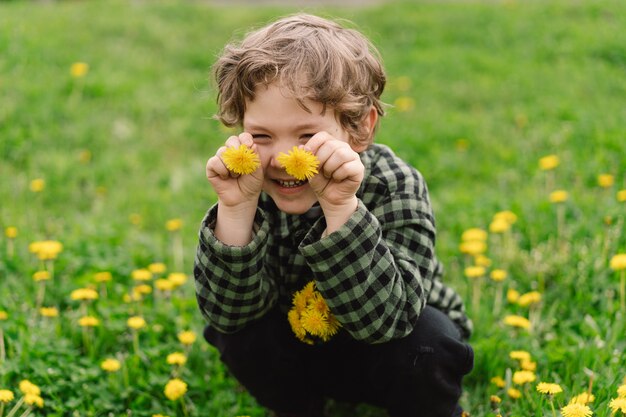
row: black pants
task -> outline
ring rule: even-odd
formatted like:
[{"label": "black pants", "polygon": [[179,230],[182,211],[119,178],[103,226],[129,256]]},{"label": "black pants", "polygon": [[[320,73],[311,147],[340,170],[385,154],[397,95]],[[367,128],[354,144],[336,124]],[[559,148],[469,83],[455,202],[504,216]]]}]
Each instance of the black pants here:
[{"label": "black pants", "polygon": [[260,404],[274,411],[314,417],[320,415],[325,397],[341,401],[372,404],[386,409],[391,417],[449,417],[460,414],[459,401],[462,379],[473,367],[473,351],[469,345],[462,342],[458,328],[446,315],[428,305],[423,311],[412,333],[404,338],[380,344],[368,344],[354,340],[343,330],[327,343],[310,347],[296,339],[288,324],[286,315],[275,310],[235,334],[223,334],[207,326],[204,333],[206,340],[216,347],[229,370]]}]

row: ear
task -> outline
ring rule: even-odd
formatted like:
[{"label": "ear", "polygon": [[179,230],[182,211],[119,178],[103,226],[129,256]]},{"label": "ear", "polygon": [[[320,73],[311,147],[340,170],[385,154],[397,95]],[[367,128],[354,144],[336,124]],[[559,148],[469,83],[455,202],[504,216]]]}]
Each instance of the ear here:
[{"label": "ear", "polygon": [[361,142],[352,144],[352,148],[355,152],[359,153],[366,150],[371,142],[372,137],[378,120],[378,113],[375,107],[373,105],[369,111],[362,120],[361,123],[364,131],[367,132],[367,139],[364,144]]}]

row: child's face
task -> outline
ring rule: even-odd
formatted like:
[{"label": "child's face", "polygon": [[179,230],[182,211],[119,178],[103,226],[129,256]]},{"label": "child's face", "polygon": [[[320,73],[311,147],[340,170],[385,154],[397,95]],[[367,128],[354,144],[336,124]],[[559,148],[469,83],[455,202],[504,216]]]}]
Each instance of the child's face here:
[{"label": "child's face", "polygon": [[323,104],[305,100],[305,105],[310,109],[310,113],[301,107],[295,99],[283,96],[278,85],[272,84],[266,87],[262,85],[256,88],[254,101],[247,101],[243,122],[244,131],[252,134],[264,171],[263,190],[270,196],[281,211],[291,214],[303,214],[318,201],[307,181],[298,181],[286,173],[276,159],[281,151],[286,153],[295,146],[303,145],[315,134],[323,130],[338,140],[349,143],[350,137],[335,118],[332,108],[327,107],[326,112],[322,115]]}]

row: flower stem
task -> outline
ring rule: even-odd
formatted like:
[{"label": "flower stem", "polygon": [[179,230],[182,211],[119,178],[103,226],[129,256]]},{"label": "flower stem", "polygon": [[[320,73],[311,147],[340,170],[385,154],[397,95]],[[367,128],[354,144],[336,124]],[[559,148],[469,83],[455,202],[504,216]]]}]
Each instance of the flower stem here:
[{"label": "flower stem", "polygon": [[4,402],[0,402],[0,417],[3,417],[4,413],[4,410],[5,406]]},{"label": "flower stem", "polygon": [[554,406],[552,397],[550,395],[550,404],[552,411],[553,417],[556,417],[556,413],[555,408]]},{"label": "flower stem", "polygon": [[474,278],[473,283],[472,305],[473,309],[473,314],[477,314],[480,302],[481,290],[481,278]]},{"label": "flower stem", "polygon": [[23,396],[14,406],[6,417],[13,417],[17,411],[21,406],[24,402],[25,398]]},{"label": "flower stem", "polygon": [[174,263],[176,270],[180,271],[183,270],[183,257],[184,251],[183,246],[182,237],[181,233],[177,231],[174,235],[172,245],[173,249]]},{"label": "flower stem", "polygon": [[30,406],[24,411],[24,413],[19,416],[21,417],[27,417],[31,412],[33,408],[34,407]]},{"label": "flower stem", "polygon": [[6,358],[6,354],[4,340],[4,335],[2,327],[0,327],[0,363],[4,363]]},{"label": "flower stem", "polygon": [[620,274],[619,298],[619,299],[622,312],[626,312],[626,270],[624,269],[623,268]]}]

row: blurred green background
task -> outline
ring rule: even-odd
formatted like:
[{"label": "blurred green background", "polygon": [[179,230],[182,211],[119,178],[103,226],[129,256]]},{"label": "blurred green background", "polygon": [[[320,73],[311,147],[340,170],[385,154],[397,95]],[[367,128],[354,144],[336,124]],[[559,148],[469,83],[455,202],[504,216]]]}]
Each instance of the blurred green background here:
[{"label": "blurred green background", "polygon": [[[609,256],[626,248],[623,230],[624,205],[614,195],[626,186],[626,5],[622,0],[565,1],[391,1],[359,7],[345,5],[263,6],[256,3],[229,5],[197,1],[114,1],[0,2],[0,227],[16,226],[20,232],[16,259],[5,258],[0,265],[0,309],[27,311],[34,290],[28,280],[36,265],[26,252],[28,241],[58,239],[65,245],[56,269],[68,275],[64,290],[86,282],[94,271],[110,270],[122,278],[153,261],[172,263],[171,236],[164,228],[168,219],[183,219],[184,271],[191,275],[198,224],[215,197],[204,177],[204,164],[230,133],[212,118],[216,108],[210,68],[225,43],[280,16],[301,10],[352,21],[381,50],[389,80],[383,100],[391,105],[376,138],[419,169],[428,182],[438,225],[438,252],[448,269],[447,280],[469,300],[470,290],[462,271],[466,259],[457,252],[462,231],[471,227],[487,228],[494,212],[511,209],[518,216],[514,237],[519,253],[508,262],[512,286],[522,291],[544,287],[545,313],[542,331],[514,339],[492,314],[490,301],[473,313],[477,330],[472,342],[477,348],[477,367],[469,379],[464,404],[475,416],[489,413],[490,378],[508,368],[507,349],[528,349],[538,354],[542,377],[571,384],[571,391],[585,388],[588,380],[582,368],[594,368],[602,376],[597,415],[609,415],[606,406],[626,362],[623,352],[624,317],[612,307],[618,282],[607,268]],[[198,415],[229,415],[262,413],[232,382],[208,382],[202,372],[188,374]],[[562,187],[571,194],[565,214],[567,253],[555,256],[555,210],[548,200],[549,190]],[[529,398],[507,405],[510,414],[540,414],[548,404]],[[183,303],[185,320],[200,329],[191,283]],[[21,372],[34,374],[25,359],[2,371],[5,384],[19,380]],[[562,164],[549,175],[537,168],[540,156],[558,154]],[[616,183],[607,190],[597,186],[598,174],[612,174]],[[236,392],[224,402],[216,402],[204,390]],[[71,66],[79,61],[89,66],[83,76],[71,76]],[[41,192],[30,191],[31,180],[42,178],[46,184]],[[99,415],[85,399],[76,407],[89,415]],[[158,393],[159,388],[145,376],[146,390]],[[585,317],[591,317],[598,331],[584,328]],[[52,401],[59,414],[63,404],[63,396]],[[198,364],[210,353],[197,351]],[[136,415],[151,415],[143,404]],[[21,340],[15,326],[15,344]]]}]

